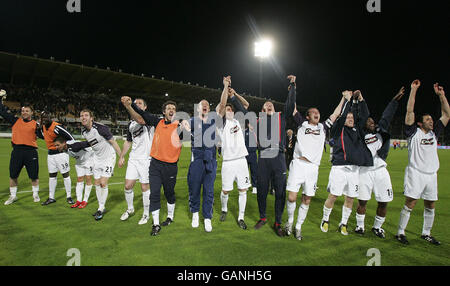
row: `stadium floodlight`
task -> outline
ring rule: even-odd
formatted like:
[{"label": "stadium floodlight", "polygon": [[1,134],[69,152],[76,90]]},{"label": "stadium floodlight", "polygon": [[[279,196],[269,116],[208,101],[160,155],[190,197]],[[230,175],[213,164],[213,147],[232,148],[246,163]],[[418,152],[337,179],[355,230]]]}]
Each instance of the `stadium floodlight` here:
[{"label": "stadium floodlight", "polygon": [[168,97],[168,93],[165,93],[165,96]]},{"label": "stadium floodlight", "polygon": [[259,79],[260,77],[259,88],[260,92],[259,90],[260,97],[262,97],[262,64],[263,60],[269,57],[270,57],[272,50],[272,41],[268,39],[261,39],[260,41],[256,42],[255,43],[255,58],[259,58],[260,70],[260,74]]},{"label": "stadium floodlight", "polygon": [[266,58],[270,56],[272,51],[272,44],[271,40],[267,39],[263,39],[255,43],[255,57],[263,59],[264,58]]}]

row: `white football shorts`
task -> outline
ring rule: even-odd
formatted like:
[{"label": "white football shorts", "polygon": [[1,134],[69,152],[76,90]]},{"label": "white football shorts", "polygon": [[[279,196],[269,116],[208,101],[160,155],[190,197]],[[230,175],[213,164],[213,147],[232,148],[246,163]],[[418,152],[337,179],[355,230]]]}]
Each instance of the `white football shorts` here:
[{"label": "white football shorts", "polygon": [[371,199],[372,191],[377,202],[391,202],[393,199],[393,192],[391,180],[389,173],[386,167],[382,167],[372,170],[367,169],[369,168],[361,167],[359,174],[359,192],[358,199],[361,200],[368,201]]},{"label": "white football shorts", "polygon": [[317,183],[319,170],[318,166],[310,162],[296,158],[294,158],[291,162],[289,169],[289,174],[287,182],[287,191],[292,192],[299,192],[300,187],[302,187],[302,193],[307,196],[311,197],[315,195],[317,188]]},{"label": "white football shorts", "polygon": [[429,173],[423,173],[411,167],[407,166],[405,170],[404,183],[404,195],[411,198],[416,199],[422,199],[430,201],[438,201],[438,196],[437,173],[427,174]]},{"label": "white football shorts", "polygon": [[130,180],[138,180],[142,184],[148,184],[149,182],[149,168],[151,160],[151,159],[150,157],[147,159],[134,159],[128,160],[127,168],[126,172],[125,179]]},{"label": "white football shorts", "polygon": [[344,195],[351,198],[355,198],[358,197],[359,172],[359,166],[350,165],[348,166],[332,166],[331,170],[329,174],[329,179],[327,189],[331,194],[336,196],[340,196]]},{"label": "white football shorts", "polygon": [[66,173],[70,171],[70,166],[69,155],[66,153],[57,153],[59,154],[48,155],[47,159],[48,169],[49,173],[57,173],[58,171],[62,174]]},{"label": "white football shorts", "polygon": [[222,164],[221,174],[222,178],[222,190],[227,191],[231,191],[235,188],[233,187],[234,181],[236,181],[238,189],[242,190],[251,187],[250,179],[247,162],[245,157],[243,157],[238,159],[232,160],[223,161]]}]

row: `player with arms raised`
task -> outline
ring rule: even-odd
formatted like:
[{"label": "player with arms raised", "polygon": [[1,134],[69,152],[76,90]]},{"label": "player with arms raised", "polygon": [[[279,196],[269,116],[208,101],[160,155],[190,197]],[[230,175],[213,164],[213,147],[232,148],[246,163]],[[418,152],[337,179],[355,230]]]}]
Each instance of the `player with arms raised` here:
[{"label": "player with arms raised", "polygon": [[435,245],[440,245],[440,242],[430,235],[433,224],[435,215],[435,203],[438,199],[437,172],[439,168],[439,160],[437,150],[437,139],[448,123],[450,118],[450,109],[443,87],[435,83],[434,90],[440,101],[441,105],[441,117],[435,124],[430,114],[423,114],[417,118],[417,126],[415,123],[415,119],[414,109],[416,93],[421,84],[419,80],[414,80],[411,85],[411,89],[409,99],[407,105],[407,111],[405,119],[405,133],[408,139],[408,157],[409,161],[405,171],[404,182],[404,186],[405,204],[401,210],[400,217],[396,239],[404,244],[409,244],[404,233],[412,211],[419,199],[424,199],[424,220],[421,238]]},{"label": "player with arms raised", "polygon": [[286,235],[292,234],[292,228],[296,206],[297,195],[301,186],[303,188],[302,201],[298,211],[297,223],[295,227],[295,238],[302,241],[301,227],[307,215],[311,199],[315,194],[317,187],[317,182],[320,163],[324,148],[323,148],[327,132],[332,126],[339,115],[345,98],[343,96],[340,102],[334,111],[326,121],[320,124],[320,111],[316,108],[308,108],[305,119],[295,108],[294,115],[294,120],[298,126],[297,139],[294,149],[293,159],[290,164],[289,170],[289,174],[286,188],[289,193],[287,201],[287,205],[288,221],[285,225],[285,231]]},{"label": "player with arms raised", "polygon": [[218,128],[218,134],[221,139],[222,145],[222,154],[223,158],[222,167],[222,191],[221,195],[222,213],[219,221],[225,221],[228,209],[227,206],[229,192],[234,189],[234,181],[236,181],[239,192],[239,197],[238,201],[239,207],[238,223],[239,227],[245,230],[247,226],[244,221],[245,210],[247,198],[247,191],[250,186],[249,174],[246,157],[248,154],[245,142],[244,134],[238,120],[234,119],[234,112],[231,104],[226,104],[228,96],[234,97],[234,90],[229,87],[231,80],[230,76],[223,78],[224,89],[222,93],[221,100],[216,109],[218,115],[223,118],[224,122],[222,128]]},{"label": "player with arms raised", "polygon": [[[153,136],[154,127],[147,126],[146,124],[140,124],[134,120],[131,120],[128,125],[127,138],[123,146],[119,161],[119,167],[123,166],[125,161],[124,157],[131,146],[131,151],[129,155],[127,168],[125,178],[125,197],[128,207],[128,208],[122,215],[120,219],[124,221],[134,214],[134,208],[133,203],[134,195],[133,188],[137,180],[140,180],[143,202],[143,215],[141,219],[138,223],[139,225],[146,224],[149,218],[150,197],[149,174],[149,168],[151,159],[150,154]],[[137,98],[134,102],[137,107],[144,111],[147,109],[147,104],[143,99]]]}]

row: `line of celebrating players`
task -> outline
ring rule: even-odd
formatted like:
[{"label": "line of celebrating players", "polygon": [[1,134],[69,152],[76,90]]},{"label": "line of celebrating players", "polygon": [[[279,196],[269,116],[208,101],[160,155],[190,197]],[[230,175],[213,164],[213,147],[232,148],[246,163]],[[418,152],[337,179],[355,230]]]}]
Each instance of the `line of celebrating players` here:
[{"label": "line of celebrating players", "polygon": [[[360,91],[344,91],[335,111],[324,121],[320,122],[321,114],[317,108],[308,108],[304,117],[296,108],[296,77],[290,74],[287,98],[283,112],[276,112],[272,101],[265,102],[255,127],[250,124],[241,124],[234,115],[235,110],[247,116],[249,103],[231,88],[231,76],[223,78],[224,88],[215,113],[210,113],[210,105],[206,99],[198,104],[195,116],[185,120],[176,118],[176,102],[168,101],[162,105],[162,120],[146,111],[147,105],[143,99],[124,96],[120,99],[131,118],[122,151],[107,126],[94,122],[94,116],[90,110],[81,110],[80,116],[84,141],[77,141],[59,123],[52,121],[47,113],[42,112],[40,124],[31,119],[33,111],[30,105],[23,106],[20,117],[12,116],[4,105],[0,103],[0,115],[12,125],[12,149],[10,165],[10,197],[4,205],[12,204],[17,198],[17,179],[24,165],[32,182],[34,202],[39,202],[38,160],[36,138],[44,139],[48,147],[49,197],[42,205],[54,204],[58,170],[62,174],[68,202],[72,208],[86,208],[92,187],[91,175],[93,178],[99,207],[94,216],[97,221],[103,218],[108,194],[108,181],[114,171],[117,153],[119,157],[118,167],[124,166],[126,153],[131,149],[127,165],[124,190],[127,209],[120,218],[123,222],[134,214],[134,185],[138,179],[142,188],[143,214],[138,224],[147,224],[151,213],[153,221],[151,235],[159,235],[162,226],[168,226],[174,221],[175,199],[175,187],[183,138],[191,140],[191,159],[187,179],[189,191],[189,208],[192,214],[192,228],[198,228],[201,197],[204,201],[201,205],[205,231],[212,232],[214,189],[217,168],[216,153],[217,140],[221,143],[222,166],[221,221],[226,221],[228,196],[236,181],[239,192],[239,213],[237,224],[241,229],[248,229],[244,219],[248,188],[251,187],[247,161],[250,147],[257,147],[259,154],[254,175],[252,170],[252,182],[256,181],[257,199],[260,218],[253,228],[259,229],[267,223],[266,201],[271,181],[275,192],[275,222],[273,226],[277,235],[282,236],[293,234],[298,241],[303,239],[301,229],[316,191],[318,175],[326,134],[330,133],[330,141],[334,142],[327,190],[329,194],[324,204],[320,228],[324,233],[329,230],[331,213],[337,197],[344,196],[341,219],[338,229],[341,234],[348,235],[347,223],[352,211],[354,198],[358,199],[355,233],[364,234],[366,205],[373,193],[378,205],[372,231],[377,237],[386,238],[382,227],[387,213],[387,204],[393,200],[393,190],[386,162],[390,146],[390,124],[405,90],[401,88],[386,107],[379,122],[375,123]],[[435,203],[438,199],[437,174],[439,163],[437,152],[437,139],[450,120],[450,109],[443,88],[436,83],[433,88],[441,103],[441,117],[435,123],[428,113],[416,118],[414,112],[415,97],[420,84],[419,80],[412,81],[405,122],[405,133],[408,139],[408,164],[405,171],[404,182],[405,204],[401,210],[396,239],[404,244],[408,244],[405,233],[410,214],[418,199],[424,199],[424,218],[422,238],[435,245],[441,244],[431,234],[435,213]],[[292,116],[298,128],[293,158],[289,166],[289,175],[286,179],[287,166],[285,160],[286,120]],[[74,157],[77,175],[76,202],[71,199],[71,188],[69,156]],[[161,186],[167,201],[167,218],[160,224]],[[296,224],[293,230],[297,197],[301,187],[302,193]],[[256,130],[254,146],[248,146],[248,131]],[[288,219],[283,228],[281,218],[286,205]]]}]

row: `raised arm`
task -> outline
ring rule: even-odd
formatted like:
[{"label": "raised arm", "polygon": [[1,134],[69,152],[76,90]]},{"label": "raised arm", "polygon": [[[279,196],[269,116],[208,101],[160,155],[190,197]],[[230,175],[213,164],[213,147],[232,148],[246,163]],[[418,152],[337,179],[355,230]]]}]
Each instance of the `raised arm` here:
[{"label": "raised arm", "polygon": [[358,120],[363,127],[365,123],[370,115],[370,113],[366,102],[364,99],[360,90],[356,90],[354,93],[354,97],[357,99],[358,119]]},{"label": "raised arm", "polygon": [[234,107],[235,107],[237,113],[238,111],[242,112],[244,115],[248,113],[248,110],[245,108],[244,107],[241,101],[233,94],[230,95],[230,100]]},{"label": "raised arm", "polygon": [[411,89],[407,105],[407,107],[405,119],[405,124],[409,126],[413,125],[415,121],[414,107],[415,103],[415,99],[417,91],[417,90],[420,86],[420,81],[416,79],[416,80],[413,81],[411,85]]},{"label": "raised arm", "polygon": [[342,93],[344,97],[344,100],[341,114],[339,116],[336,120],[335,123],[331,129],[330,134],[332,138],[338,135],[342,129],[344,127],[347,115],[351,109],[352,105],[350,101],[352,97],[352,91],[347,90]]},{"label": "raised arm", "polygon": [[244,97],[243,97],[237,93],[236,93],[234,89],[230,88],[231,89],[231,93],[239,99],[239,100],[242,104],[245,109],[248,109],[249,105],[248,101],[246,101]]},{"label": "raised arm", "polygon": [[146,124],[150,126],[154,126],[156,127],[159,122],[159,118],[156,116],[150,114],[150,113],[143,110],[139,108],[136,104],[132,103],[131,98],[127,96],[123,96],[121,99],[122,103],[130,115],[132,119],[139,123],[143,125]]},{"label": "raised arm", "polygon": [[332,114],[329,117],[329,118],[333,124],[335,124],[334,123],[340,114],[342,110],[343,105],[346,97],[342,96],[340,101],[339,103]]},{"label": "raised arm", "polygon": [[17,117],[12,114],[8,112],[7,107],[3,105],[3,102],[0,102],[0,116],[1,116],[12,125],[14,125],[18,119]]},{"label": "raised arm", "polygon": [[225,109],[228,97],[229,87],[229,86],[231,83],[231,76],[226,76],[228,77],[223,77],[223,83],[224,87],[222,92],[220,102],[216,108],[216,111],[219,116],[222,117],[225,115]]},{"label": "raised arm", "polygon": [[296,106],[296,85],[295,80],[296,82],[296,76],[292,75],[290,75],[287,77],[289,80],[288,95],[287,99],[285,103],[284,112],[284,116],[287,118],[293,115],[294,110]]},{"label": "raised arm", "polygon": [[450,109],[448,101],[447,101],[443,87],[438,85],[438,83],[435,83],[434,86],[434,90],[435,92],[439,97],[441,105],[441,116],[439,120],[443,123],[444,127],[446,127],[450,119]]},{"label": "raised arm", "polygon": [[382,132],[388,132],[388,130],[389,126],[392,121],[396,111],[398,107],[398,103],[401,98],[403,97],[405,89],[406,88],[402,87],[401,88],[398,92],[390,102],[383,112],[382,116],[379,122],[378,121],[378,126]]}]

